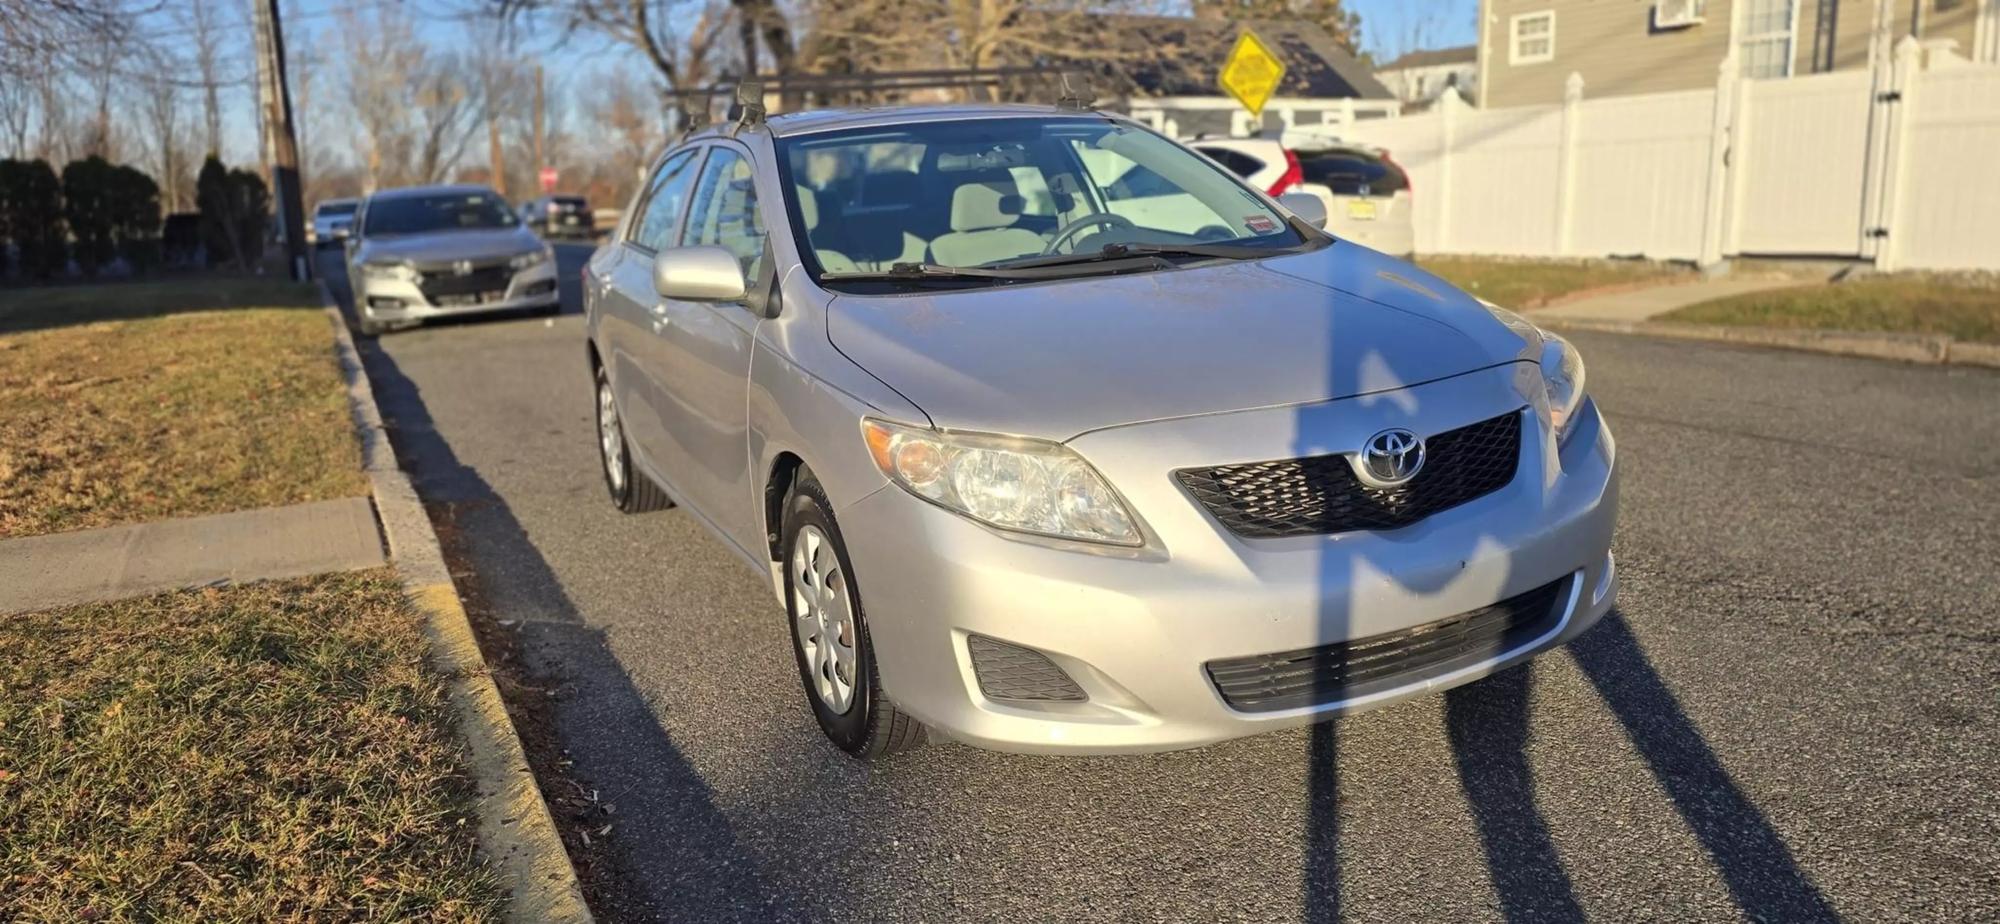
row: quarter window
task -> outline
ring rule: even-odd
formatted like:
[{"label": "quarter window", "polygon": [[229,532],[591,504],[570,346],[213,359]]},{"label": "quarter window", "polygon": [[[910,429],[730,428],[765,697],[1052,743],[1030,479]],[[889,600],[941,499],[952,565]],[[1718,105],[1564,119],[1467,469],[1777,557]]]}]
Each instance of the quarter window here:
[{"label": "quarter window", "polygon": [[1511,20],[1510,64],[1527,64],[1551,61],[1554,57],[1556,16],[1554,10],[1515,15]]},{"label": "quarter window", "polygon": [[737,256],[747,280],[757,280],[765,251],[764,227],[758,210],[755,186],[750,162],[734,150],[716,147],[704,166],[681,240],[684,245],[720,245]]},{"label": "quarter window", "polygon": [[655,175],[647,193],[638,218],[629,228],[627,241],[655,252],[667,246],[694,174],[695,150],[679,152],[664,163]]}]

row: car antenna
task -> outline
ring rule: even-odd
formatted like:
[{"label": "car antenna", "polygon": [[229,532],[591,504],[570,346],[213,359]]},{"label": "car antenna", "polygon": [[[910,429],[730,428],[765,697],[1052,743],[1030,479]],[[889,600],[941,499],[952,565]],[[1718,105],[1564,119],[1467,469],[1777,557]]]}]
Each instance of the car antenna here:
[{"label": "car antenna", "polygon": [[1059,93],[1055,108],[1079,111],[1085,111],[1094,108],[1096,95],[1090,86],[1086,75],[1080,72],[1064,71],[1059,76]]},{"label": "car antenna", "polygon": [[730,129],[729,136],[733,138],[747,128],[753,128],[764,123],[766,114],[762,81],[752,78],[747,78],[737,83],[732,114],[736,124]]}]

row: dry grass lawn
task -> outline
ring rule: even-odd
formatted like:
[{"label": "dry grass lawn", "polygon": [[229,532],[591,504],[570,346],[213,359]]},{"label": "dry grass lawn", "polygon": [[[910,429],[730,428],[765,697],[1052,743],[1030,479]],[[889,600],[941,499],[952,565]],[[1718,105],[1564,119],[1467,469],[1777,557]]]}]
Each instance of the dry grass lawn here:
[{"label": "dry grass lawn", "polygon": [[1417,264],[1473,295],[1510,309],[1525,310],[1543,306],[1558,298],[1588,290],[1618,286],[1633,286],[1691,280],[1696,276],[1691,268],[1637,260],[1538,260],[1451,256],[1427,256],[1418,258]]},{"label": "dry grass lawn", "polygon": [[441,679],[428,667],[418,619],[392,573],[386,570],[179,593],[0,618],[0,843],[0,920],[47,921],[387,920],[497,920],[503,900],[496,879],[477,857],[471,790]]},{"label": "dry grass lawn", "polygon": [[281,281],[211,279],[163,284],[55,287],[0,292],[0,538],[356,496],[367,491],[327,322],[312,289]]},{"label": "dry grass lawn", "polygon": [[1810,328],[1851,331],[1941,334],[1965,341],[2000,344],[2000,285],[1917,275],[1869,277],[1842,283],[1770,290],[1700,303],[1671,312],[1660,320],[1782,328]]}]

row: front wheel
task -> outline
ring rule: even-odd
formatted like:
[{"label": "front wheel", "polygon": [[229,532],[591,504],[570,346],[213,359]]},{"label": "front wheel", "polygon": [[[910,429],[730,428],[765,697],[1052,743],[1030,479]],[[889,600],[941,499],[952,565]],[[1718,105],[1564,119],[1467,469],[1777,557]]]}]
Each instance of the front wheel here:
[{"label": "front wheel", "polygon": [[606,371],[600,366],[595,371],[598,440],[605,483],[612,502],[623,513],[638,513],[672,507],[671,499],[649,478],[636,472],[633,468],[619,413]]},{"label": "front wheel", "polygon": [[856,758],[872,761],[925,743],[925,728],[882,694],[863,606],[856,591],[850,562],[825,493],[808,470],[801,470],[785,502],[783,526],[787,600],[797,665],[807,700],[821,729],[834,744]]}]

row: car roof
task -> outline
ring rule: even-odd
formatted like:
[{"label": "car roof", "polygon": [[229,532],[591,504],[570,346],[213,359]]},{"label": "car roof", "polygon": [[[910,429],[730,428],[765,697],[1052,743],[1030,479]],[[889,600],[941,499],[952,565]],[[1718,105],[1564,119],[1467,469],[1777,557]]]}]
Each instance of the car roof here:
[{"label": "car roof", "polygon": [[347,205],[356,205],[361,201],[357,198],[340,197],[320,200],[315,206],[315,208],[323,208],[328,206]]},{"label": "car roof", "polygon": [[378,191],[368,197],[375,200],[387,200],[444,194],[476,194],[481,193],[498,197],[497,193],[489,187],[477,184],[442,184],[438,185],[404,187]]}]

